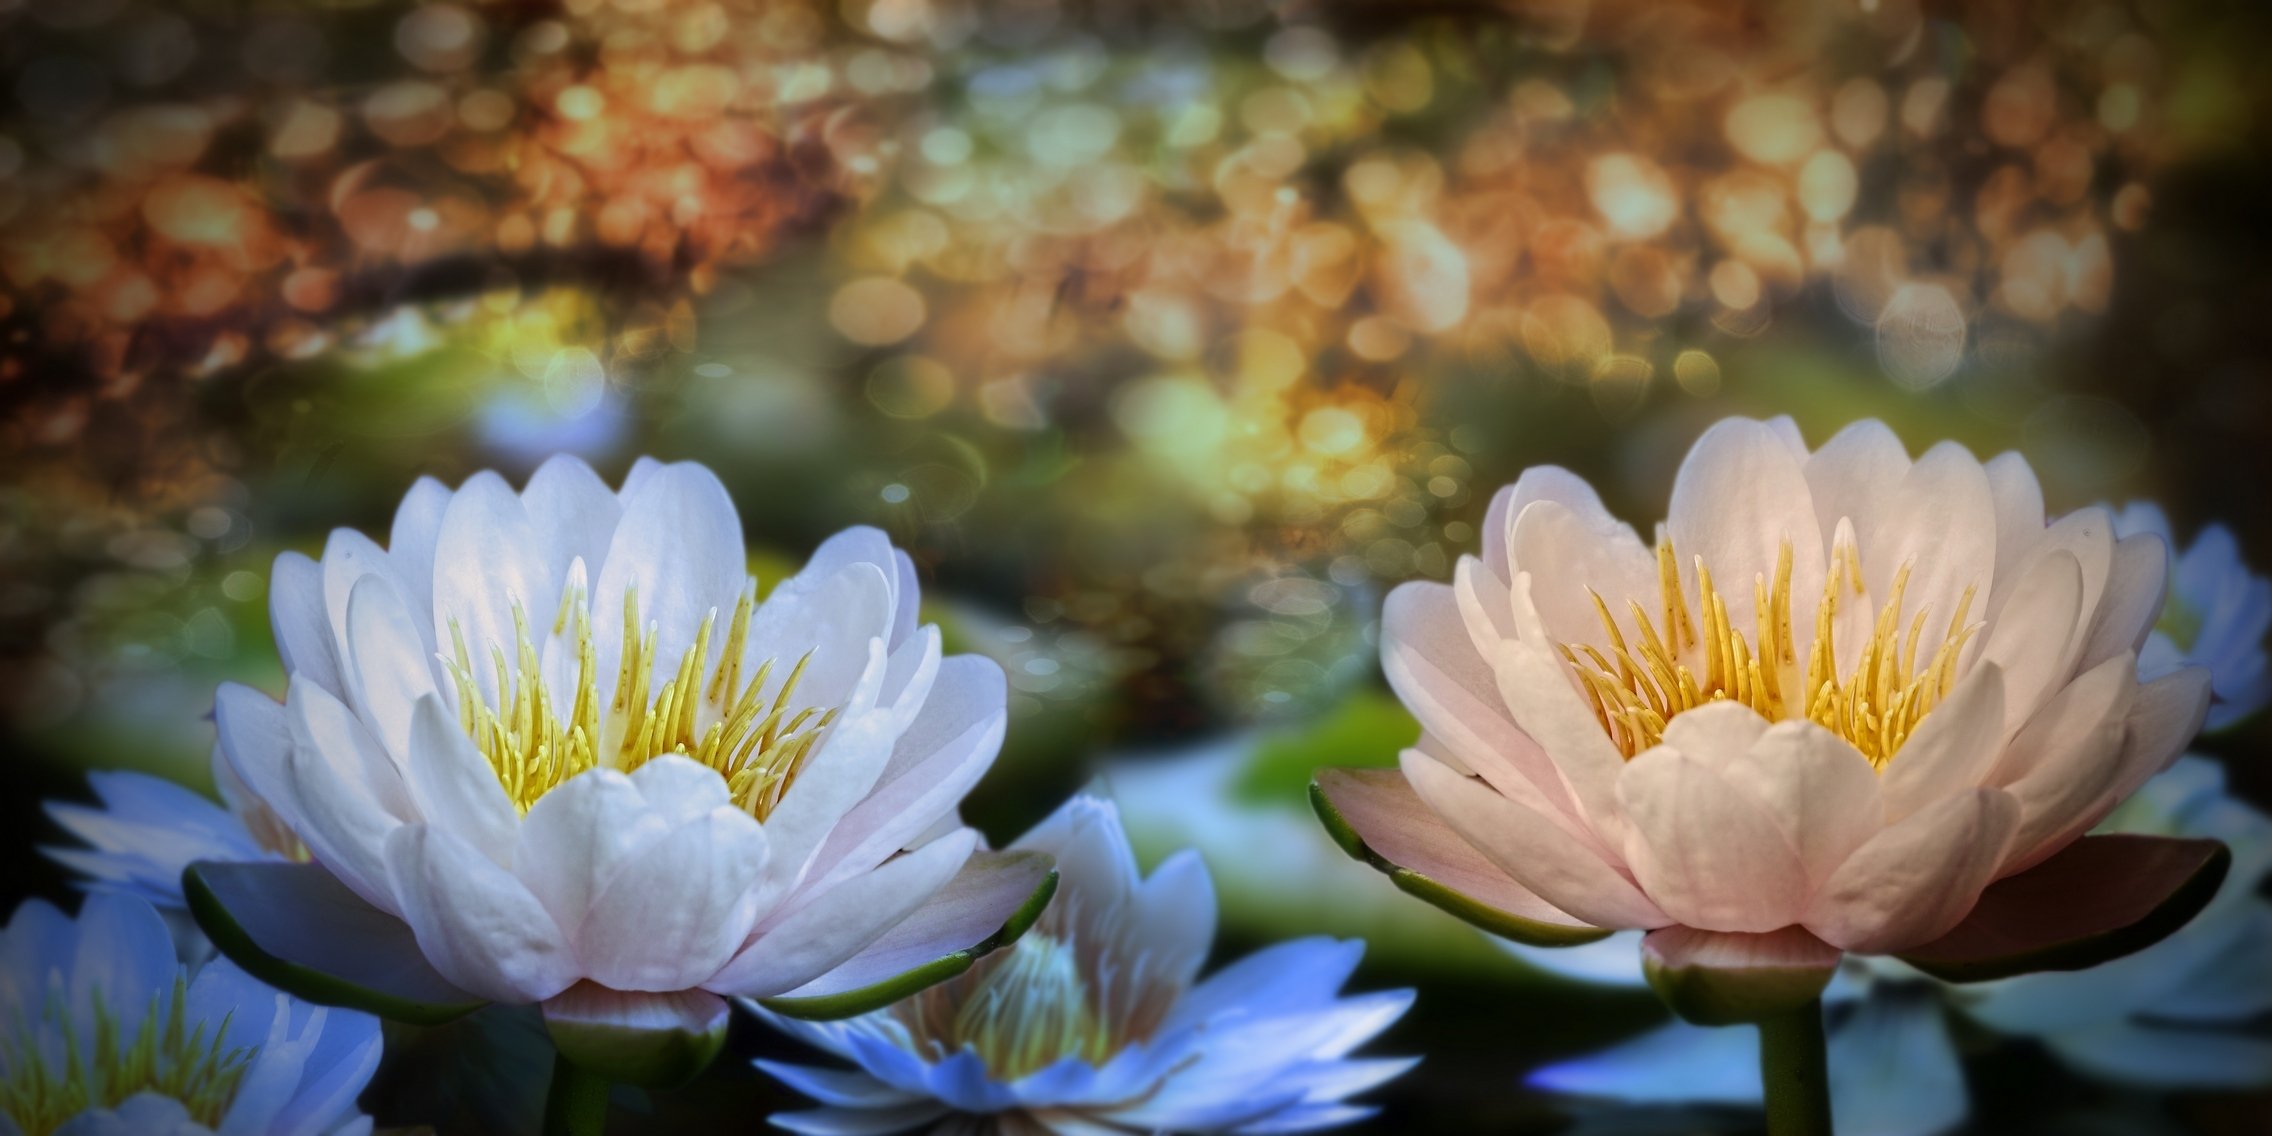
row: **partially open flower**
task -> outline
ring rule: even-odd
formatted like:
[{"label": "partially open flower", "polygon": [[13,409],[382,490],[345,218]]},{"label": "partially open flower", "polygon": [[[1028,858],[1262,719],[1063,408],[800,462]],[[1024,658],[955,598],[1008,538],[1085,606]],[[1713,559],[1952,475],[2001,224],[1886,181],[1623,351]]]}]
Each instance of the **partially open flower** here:
[{"label": "partially open flower", "polygon": [[239,782],[224,756],[214,753],[213,771],[223,799],[220,805],[179,784],[151,775],[127,771],[93,771],[87,779],[102,807],[62,801],[48,802],[45,810],[57,824],[84,844],[42,849],[50,858],[79,873],[87,890],[120,892],[140,897],[164,912],[177,913],[186,906],[181,886],[185,869],[196,861],[306,860],[306,849],[269,808]]},{"label": "partially open flower", "polygon": [[1643,947],[1659,992],[1696,1020],[1740,1020],[1816,997],[1843,952],[1900,955],[1926,971],[1964,980],[2091,964],[2160,938],[2207,902],[2229,859],[2216,842],[2082,834],[2176,756],[2199,727],[2209,694],[2206,672],[2187,668],[2141,684],[2135,660],[2160,608],[2167,555],[2154,536],[2117,539],[2106,511],[2089,508],[2047,524],[2037,479],[2017,454],[1983,464],[1951,443],[1913,460],[1884,425],[1860,422],[1810,454],[1790,423],[1732,419],[1713,426],[1686,457],[1653,547],[1608,514],[1588,485],[1558,468],[1533,468],[1493,503],[1481,559],[1463,558],[1453,584],[1407,583],[1390,596],[1384,618],[1383,666],[1424,730],[1398,772],[1329,771],[1312,795],[1345,847],[1392,872],[1405,887],[1510,938],[1580,943],[1626,927],[1651,931]]},{"label": "partially open flower", "polygon": [[795,1035],[860,1065],[858,1073],[760,1061],[760,1067],[829,1107],[774,1116],[778,1126],[807,1133],[900,1132],[951,1118],[969,1118],[967,1130],[1009,1133],[1208,1132],[1294,1132],[1336,1126],[1371,1113],[1345,1099],[1394,1077],[1412,1065],[1408,1059],[1351,1059],[1348,1054],[1400,1017],[1413,999],[1410,990],[1336,997],[1362,954],[1362,944],[1313,938],[1274,946],[1197,981],[1213,937],[1216,906],[1210,878],[1195,853],[1181,852],[1141,879],[1114,806],[1078,795],[1015,846],[1054,855],[1065,877],[1064,894],[1017,947],[889,1009],[844,1022],[806,1023],[767,1017]]},{"label": "partially open flower", "polygon": [[2120,536],[2155,535],[2171,547],[2172,561],[2168,600],[2141,654],[2141,671],[2151,677],[2188,664],[2208,669],[2214,696],[2205,725],[2210,730],[2222,729],[2248,717],[2272,699],[2272,661],[2265,648],[2267,633],[2272,631],[2272,580],[2251,571],[2231,530],[2220,524],[2207,525],[2179,552],[2167,515],[2154,503],[2141,501],[2128,504],[2113,519]]},{"label": "partially open flower", "polygon": [[151,905],[130,895],[93,895],[74,919],[37,899],[19,906],[0,935],[0,1129],[21,1136],[356,1136],[371,1132],[372,1119],[357,1112],[356,1099],[377,1068],[382,1045],[379,1021],[367,1014],[307,1005],[256,982],[227,960],[212,960],[192,973],[178,963],[165,925]]},{"label": "partially open flower", "polygon": [[220,948],[271,979],[408,1018],[441,1018],[485,1000],[540,1004],[565,1054],[619,1078],[662,1083],[698,1069],[724,1037],[725,995],[753,995],[792,1013],[853,1014],[954,971],[1019,928],[1051,885],[1042,857],[982,852],[955,807],[992,760],[1002,735],[1006,698],[999,668],[975,656],[942,657],[937,629],[919,625],[913,564],[874,529],[842,532],[762,599],[746,572],[740,525],[723,485],[700,465],[640,463],[617,493],[574,459],[553,459],[517,495],[494,473],[477,474],[456,491],[422,480],[400,506],[387,550],[352,530],[335,531],[320,562],[285,554],[271,580],[276,636],[290,676],[284,705],[243,687],[223,687],[216,706],[221,746],[231,768],[306,846],[314,864],[197,864],[188,875],[190,906]]}]

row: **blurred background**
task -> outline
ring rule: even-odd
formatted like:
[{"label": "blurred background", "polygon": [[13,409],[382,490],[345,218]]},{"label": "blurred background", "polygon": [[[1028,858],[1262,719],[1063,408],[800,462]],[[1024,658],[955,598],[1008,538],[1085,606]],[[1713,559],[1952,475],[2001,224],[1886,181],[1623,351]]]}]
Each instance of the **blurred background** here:
[{"label": "blurred background", "polygon": [[[778,578],[830,531],[870,522],[914,553],[950,648],[995,656],[1011,677],[1009,742],[965,811],[1003,841],[1092,778],[1118,795],[1147,858],[1199,844],[1224,894],[1223,958],[1296,933],[1367,936],[1362,986],[1419,985],[1419,1007],[1376,1048],[1428,1059],[1382,1092],[1378,1131],[1743,1132],[1745,1111],[1583,1102],[1524,1088],[1524,1074],[1661,1023],[1647,992],[1578,985],[1533,969],[1337,855],[1303,797],[1315,766],[1391,763],[1417,729],[1385,692],[1375,660],[1379,600],[1400,580],[1449,577],[1494,490],[1533,463],[1568,465],[1642,525],[1661,517],[1674,466],[1703,425],[1725,414],[1792,415],[1815,444],[1852,418],[1883,417],[1918,451],[1939,438],[2029,456],[2055,509],[2155,498],[2184,537],[2223,520],[2252,564],[2272,566],[2272,78],[2272,10],[2248,0],[1308,0],[0,0],[0,667],[7,897],[70,895],[41,801],[86,798],[86,769],[143,769],[207,789],[212,688],[226,678],[282,689],[265,613],[268,563],[343,524],[379,534],[409,482],[581,453],[612,479],[641,454],[706,461],[734,488],[761,582]],[[2272,1096],[2240,1084],[2170,1093],[2090,1080],[2028,1043],[1957,1024],[1976,1132],[2272,1132]],[[397,1035],[367,1105],[382,1125],[510,1134],[532,1123],[548,1055],[526,1018],[491,1010],[450,1028]],[[625,1102],[624,1131],[709,1130],[794,1101],[738,1058],[796,1049],[740,1021],[730,1057],[689,1091]],[[2272,800],[2263,721],[2208,741],[2242,799]]]}]

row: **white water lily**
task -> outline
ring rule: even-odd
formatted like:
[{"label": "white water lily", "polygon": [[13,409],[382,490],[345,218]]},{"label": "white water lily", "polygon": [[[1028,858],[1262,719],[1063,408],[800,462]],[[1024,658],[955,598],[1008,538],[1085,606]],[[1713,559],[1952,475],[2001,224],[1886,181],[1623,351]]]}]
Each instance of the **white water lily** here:
[{"label": "white water lily", "polygon": [[0,1134],[26,1136],[364,1136],[373,1124],[356,1110],[356,1099],[377,1068],[382,1044],[379,1021],[365,1013],[307,1005],[256,982],[227,960],[214,960],[192,972],[178,963],[163,920],[148,903],[131,895],[90,895],[75,919],[38,899],[19,906],[0,935]]},{"label": "white water lily", "polygon": [[[2225,791],[2222,769],[2209,759],[2189,755],[2110,815],[2101,831],[2219,839],[2232,848],[2236,864],[2214,900],[2192,923],[2157,945],[2088,971],[2034,974],[1967,986],[1947,985],[1895,961],[1850,959],[1824,995],[1830,1007],[1829,1066],[1838,1130],[1851,1136],[1932,1136],[1955,1127],[1968,1113],[1967,1091],[1951,1024],[1958,1016],[1992,1033],[2035,1040],[2087,1077],[2144,1089],[2249,1089],[2272,1085],[2272,1041],[2254,1021],[2272,1007],[2272,907],[2257,890],[2272,871],[2272,821]],[[1750,1032],[1675,1022],[1603,1051],[1540,1068],[1527,1079],[1535,1087],[1580,1097],[1643,1103],[1757,1104],[1762,1091]],[[1622,936],[1565,951],[1503,944],[1530,965],[1582,982],[1638,987],[1645,981],[1632,938]]]},{"label": "white water lily", "polygon": [[1401,1016],[1413,999],[1410,990],[1337,997],[1362,953],[1362,943],[1307,938],[1270,947],[1201,980],[1197,976],[1213,938],[1216,907],[1210,877],[1195,853],[1171,856],[1147,879],[1140,876],[1115,808],[1099,798],[1078,795],[1015,845],[1054,856],[1064,877],[1061,896],[1017,947],[893,1007],[844,1022],[768,1021],[859,1066],[857,1072],[760,1061],[758,1066],[826,1107],[773,1116],[775,1125],[803,1133],[896,1132],[936,1125],[935,1131],[1086,1134],[1110,1132],[1257,1133],[1315,1130],[1358,1120],[1372,1111],[1345,1101],[1406,1071],[1412,1060],[1349,1058],[1350,1053]]},{"label": "white water lily", "polygon": [[2190,664],[2208,669],[2214,696],[2206,722],[2207,729],[2220,730],[2250,716],[2272,698],[2272,662],[2266,651],[2267,632],[2272,632],[2272,581],[2251,571],[2232,532],[2221,524],[2206,525],[2180,552],[2166,514],[2151,502],[2131,502],[2113,517],[2119,536],[2152,535],[2164,541],[2172,551],[2169,597],[2151,637],[2141,652],[2141,671],[2152,677]]},{"label": "white water lily", "polygon": [[2212,891],[2227,861],[2213,843],[2082,835],[2177,755],[2198,729],[2209,695],[2207,672],[2191,667],[2141,684],[2135,661],[2159,611],[2167,556],[2158,537],[2118,538],[2104,509],[2047,520],[2035,475],[2017,454],[1982,463],[1951,443],[1913,459],[1885,426],[1864,421],[1810,452],[1790,422],[1727,419],[1705,432],[1682,465],[1653,547],[1609,514],[1585,482],[1557,468],[1534,468],[1493,502],[1480,559],[1463,558],[1452,584],[1406,583],[1387,600],[1383,667],[1425,731],[1397,772],[1331,771],[1318,779],[1320,810],[1348,847],[1449,908],[1511,937],[1569,943],[1636,928],[1659,988],[1686,1015],[1721,1021],[1814,997],[1844,954],[1897,954],[1941,973],[1978,979],[2133,950],[2182,922]]},{"label": "white water lily", "polygon": [[982,851],[956,806],[994,758],[1003,732],[1006,689],[998,666],[975,656],[942,657],[937,628],[918,625],[914,565],[872,528],[841,532],[762,599],[746,571],[740,524],[724,486],[703,466],[642,461],[614,491],[578,460],[554,458],[517,494],[495,473],[476,474],[455,491],[422,479],[397,511],[388,548],[344,528],[333,533],[320,560],[280,556],[271,583],[276,638],[290,676],[283,704],[242,686],[223,686],[215,714],[228,767],[303,841],[315,865],[198,865],[190,903],[222,949],[275,976],[311,969],[341,981],[324,989],[407,1017],[439,1017],[485,1000],[540,1004],[564,1053],[620,1079],[671,1079],[706,1060],[723,1036],[728,994],[837,1014],[901,993],[909,968],[987,946],[1046,883],[1046,864]]}]

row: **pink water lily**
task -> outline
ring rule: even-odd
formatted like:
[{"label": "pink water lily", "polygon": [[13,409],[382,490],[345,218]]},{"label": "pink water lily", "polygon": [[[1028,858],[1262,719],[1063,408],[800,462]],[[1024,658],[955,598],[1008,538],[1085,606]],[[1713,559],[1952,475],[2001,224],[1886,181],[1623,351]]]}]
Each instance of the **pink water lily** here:
[{"label": "pink water lily", "polygon": [[670,1080],[716,1051],[730,995],[760,998],[786,1013],[853,1013],[941,976],[1001,939],[1049,886],[1045,857],[986,852],[955,810],[997,753],[1005,718],[1004,676],[991,660],[942,654],[937,628],[919,625],[913,563],[872,528],[844,531],[762,598],[746,571],[740,524],[724,486],[703,466],[642,461],[616,491],[577,460],[554,459],[517,492],[488,472],[453,490],[422,480],[401,504],[386,549],[355,531],[335,531],[319,561],[286,553],[272,577],[275,634],[290,677],[283,703],[239,685],[221,689],[216,715],[226,763],[304,844],[314,864],[201,864],[190,869],[190,905],[218,944],[267,977],[406,1017],[440,1017],[480,1002],[540,1003],[562,1048],[621,1079]]},{"label": "pink water lily", "polygon": [[1589,485],[1559,468],[1533,468],[1492,503],[1481,558],[1463,558],[1451,584],[1406,583],[1387,599],[1381,652],[1388,679],[1424,727],[1398,771],[1328,771],[1313,796],[1342,843],[1416,892],[1501,934],[1537,942],[1577,942],[1638,928],[1660,989],[1687,1015],[1720,1021],[1814,996],[1843,952],[1895,954],[1957,978],[2084,964],[2166,933],[2212,892],[2225,860],[2216,844],[2083,834],[2180,752],[2200,726],[2209,693],[2206,673],[2189,668],[2141,684],[2136,659],[2161,607],[2167,553],[2154,536],[2117,538],[2107,512],[2091,508],[2047,521],[2038,479],[2014,453],[1984,463],[1946,442],[1913,459],[1883,424],[1862,421],[1810,452],[1791,423],[1729,419],[1710,428],[1686,457],[1653,543],[1610,515]]}]

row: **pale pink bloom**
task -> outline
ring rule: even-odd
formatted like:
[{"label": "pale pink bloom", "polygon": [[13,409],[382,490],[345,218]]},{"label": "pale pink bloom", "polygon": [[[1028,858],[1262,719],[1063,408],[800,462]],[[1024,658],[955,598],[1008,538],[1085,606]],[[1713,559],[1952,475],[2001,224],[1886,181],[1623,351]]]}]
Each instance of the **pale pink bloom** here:
[{"label": "pale pink bloom", "polygon": [[2224,865],[2213,844],[2129,846],[2143,837],[2077,839],[2179,753],[2202,724],[2208,675],[2190,667],[2141,684],[2136,659],[2161,607],[2168,556],[2158,537],[2119,538],[2102,508],[2047,520],[2038,480],[2016,453],[1984,463],[1947,442],[1914,459],[1882,423],[1859,422],[1811,453],[1790,421],[1726,420],[1707,430],[1684,461],[1653,543],[1609,514],[1587,483],[1557,467],[1534,468],[1492,502],[1481,557],[1462,558],[1452,583],[1406,583],[1387,599],[1381,652],[1388,679],[1424,727],[1400,772],[1331,772],[1320,779],[1321,808],[1346,845],[1448,906],[1510,936],[1569,942],[1643,928],[1651,964],[1671,975],[1702,967],[1770,971],[1813,984],[1845,952],[1913,955],[1944,970],[2011,965],[2029,953],[2110,931],[2149,932],[2173,890],[2191,896]]}]

